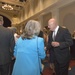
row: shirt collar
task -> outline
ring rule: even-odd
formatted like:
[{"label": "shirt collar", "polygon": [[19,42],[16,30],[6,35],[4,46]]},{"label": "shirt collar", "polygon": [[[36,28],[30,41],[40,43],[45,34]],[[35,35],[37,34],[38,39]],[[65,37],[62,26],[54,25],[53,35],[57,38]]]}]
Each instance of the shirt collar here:
[{"label": "shirt collar", "polygon": [[57,26],[54,31],[57,32],[59,28],[59,26]]}]

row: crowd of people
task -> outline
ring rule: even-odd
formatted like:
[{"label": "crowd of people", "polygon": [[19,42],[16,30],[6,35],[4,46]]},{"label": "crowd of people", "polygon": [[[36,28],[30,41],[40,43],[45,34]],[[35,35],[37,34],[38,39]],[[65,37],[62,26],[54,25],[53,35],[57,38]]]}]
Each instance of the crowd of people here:
[{"label": "crowd of people", "polygon": [[[70,59],[70,52],[69,48],[73,43],[71,35],[68,29],[66,28],[62,28],[64,27],[59,26],[57,20],[55,18],[51,18],[48,22],[48,25],[45,29],[44,27],[44,31],[41,31],[41,24],[37,21],[33,20],[29,20],[25,26],[23,33],[20,35],[19,35],[15,32],[18,30],[14,27],[9,27],[7,28],[3,27],[3,25],[4,21],[2,16],[0,16],[0,71],[1,75],[42,75],[42,70],[43,72],[42,65],[42,60],[44,60],[46,56],[46,52],[49,51],[49,55],[50,65],[51,69],[53,69],[53,75],[68,75],[68,71]],[[46,30],[48,29],[49,31]]]}]

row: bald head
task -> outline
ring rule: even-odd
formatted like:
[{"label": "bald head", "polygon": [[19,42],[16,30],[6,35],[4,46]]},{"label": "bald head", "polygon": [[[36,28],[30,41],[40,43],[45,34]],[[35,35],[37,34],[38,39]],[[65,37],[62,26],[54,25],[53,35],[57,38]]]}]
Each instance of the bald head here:
[{"label": "bald head", "polygon": [[58,24],[57,23],[56,19],[55,18],[51,18],[48,22],[48,28],[52,31],[54,31]]}]

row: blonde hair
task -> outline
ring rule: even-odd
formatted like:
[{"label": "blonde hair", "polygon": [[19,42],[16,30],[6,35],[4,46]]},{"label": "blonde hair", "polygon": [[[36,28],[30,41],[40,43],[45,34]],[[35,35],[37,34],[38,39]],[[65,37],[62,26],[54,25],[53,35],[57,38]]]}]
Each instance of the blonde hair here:
[{"label": "blonde hair", "polygon": [[34,37],[35,36],[39,34],[41,27],[40,23],[37,21],[33,20],[29,20],[26,25],[24,29],[24,31],[22,35],[22,39],[26,38],[30,38],[29,39]]}]

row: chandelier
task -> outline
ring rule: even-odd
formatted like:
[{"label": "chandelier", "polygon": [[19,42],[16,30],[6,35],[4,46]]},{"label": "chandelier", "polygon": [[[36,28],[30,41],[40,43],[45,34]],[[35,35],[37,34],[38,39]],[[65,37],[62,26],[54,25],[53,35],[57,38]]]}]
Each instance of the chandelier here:
[{"label": "chandelier", "polygon": [[13,10],[13,7],[12,6],[8,4],[5,4],[1,7],[5,10]]}]

